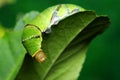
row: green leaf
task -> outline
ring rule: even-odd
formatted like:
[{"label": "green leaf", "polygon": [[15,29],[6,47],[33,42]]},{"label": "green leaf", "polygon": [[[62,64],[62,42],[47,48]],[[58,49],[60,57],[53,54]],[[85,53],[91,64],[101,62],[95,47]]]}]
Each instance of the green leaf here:
[{"label": "green leaf", "polygon": [[83,63],[85,59],[86,52],[88,45],[93,38],[97,35],[103,32],[107,27],[109,23],[109,18],[105,16],[96,16],[95,12],[91,11],[83,11],[85,12],[80,12],[67,18],[62,21],[57,25],[52,27],[52,32],[49,34],[44,34],[43,39],[43,43],[42,45],[43,49],[47,56],[47,60],[46,61],[42,63],[38,63],[27,54],[25,58],[24,62],[20,71],[16,78],[16,80],[76,80],[82,68]]},{"label": "green leaf", "polygon": [[[5,31],[5,29],[1,28],[0,29],[0,56],[0,80],[14,80],[15,76],[16,78],[18,80],[65,80],[76,80],[82,68],[82,65],[85,59],[86,52],[88,45],[93,38],[100,33],[104,31],[107,27],[109,22],[109,18],[104,16],[96,16],[96,14],[94,12],[90,11],[84,11],[86,12],[81,12],[70,17],[60,22],[57,26],[53,26],[52,29],[52,33],[50,34],[44,34],[44,38],[43,43],[42,45],[45,52],[46,52],[47,58],[46,62],[42,63],[39,63],[37,62],[28,55],[25,56],[26,51],[25,50],[22,45],[21,41],[21,37],[23,26],[33,19],[38,15],[38,12],[32,12],[26,15],[18,22],[16,26],[15,31]],[[21,66],[22,65],[22,67],[20,71],[19,70]],[[23,61],[24,57],[25,57],[24,63]],[[19,73],[16,77],[16,74],[18,73],[19,71]]]},{"label": "green leaf", "polygon": [[0,80],[13,80],[17,74],[20,68],[24,58],[25,52],[26,52],[24,48],[22,47],[21,40],[20,35],[21,37],[21,32],[6,32],[4,36],[1,38],[0,39]]},{"label": "green leaf", "polygon": [[26,52],[21,42],[21,37],[22,33],[21,29],[22,30],[25,24],[26,23],[30,21],[35,18],[38,14],[38,12],[34,11],[30,12],[30,13],[25,15],[24,17],[20,19],[16,25],[14,30],[16,31],[10,31],[3,29],[1,25],[0,26],[0,56],[1,54],[0,59],[0,80],[14,80],[14,79],[18,73],[19,70],[23,62],[24,58]]}]

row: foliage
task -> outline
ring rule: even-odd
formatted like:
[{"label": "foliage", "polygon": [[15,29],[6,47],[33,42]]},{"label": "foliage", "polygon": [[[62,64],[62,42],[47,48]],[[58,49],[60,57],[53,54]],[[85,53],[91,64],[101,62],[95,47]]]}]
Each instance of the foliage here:
[{"label": "foliage", "polygon": [[[12,80],[15,78],[18,80],[39,80],[37,79],[44,80],[75,80],[77,79],[82,68],[83,63],[85,59],[86,53],[85,55],[88,45],[93,38],[97,35],[104,31],[107,27],[109,23],[109,18],[105,16],[96,16],[95,12],[91,11],[83,11],[85,12],[81,12],[69,17],[60,22],[57,26],[53,26],[52,29],[52,33],[50,34],[44,34],[44,38],[42,46],[43,46],[43,50],[45,51],[47,56],[47,60],[43,63],[38,63],[27,54],[25,55],[26,52],[21,43],[21,38],[22,30],[19,30],[20,26],[21,27],[30,21],[36,16],[38,15],[38,12],[33,12],[29,13],[22,18],[17,24],[14,31],[9,31],[4,30],[5,34],[0,39],[0,45],[4,45],[0,47],[0,56],[0,65],[3,65],[1,66],[0,67],[0,80]],[[24,58],[24,62],[23,61]],[[7,65],[7,69],[6,67]],[[17,74],[17,78],[16,76]]]},{"label": "foliage", "polygon": [[[77,78],[81,69],[83,62],[84,62],[86,50],[90,41],[98,34],[103,30],[104,30],[109,22],[108,18],[105,16],[97,16],[97,17],[93,19],[93,21],[89,23],[89,25],[95,26],[91,28],[94,30],[91,30],[88,26],[84,27],[83,31],[80,31],[78,35],[72,35],[75,37],[71,39],[71,40],[67,45],[60,43],[62,44],[61,46],[65,45],[66,46],[64,49],[63,48],[59,54],[57,53],[58,56],[55,60],[53,57],[54,62],[51,64],[46,68],[44,69],[48,72],[44,72],[40,73],[41,71],[40,70],[39,68],[40,64],[36,69],[36,65],[38,65],[29,55],[25,54],[26,52],[21,44],[21,36],[22,32],[21,31],[17,31],[9,30],[6,28],[0,27],[0,45],[3,45],[1,46],[0,47],[0,80],[12,80],[16,77],[16,79],[25,79],[30,78],[30,79],[34,78],[36,79],[41,78],[48,79],[53,79],[57,78],[57,80],[63,78],[65,79],[64,75],[65,76],[72,76],[69,78]],[[1,8],[0,13],[0,22],[5,26],[9,27],[13,26],[13,23],[16,23],[15,20],[16,14],[19,14],[18,17],[20,16],[21,17],[21,10],[22,12],[22,16],[24,12],[27,12],[31,10],[39,10],[41,11],[42,9],[47,7],[50,6],[50,5],[46,6],[37,6],[37,1],[35,4],[31,0],[27,0],[29,1],[28,5],[26,3],[27,1],[18,0],[18,3],[21,5],[16,4],[18,5],[9,6]],[[89,49],[94,50],[90,53],[97,53],[98,56],[96,56],[89,54],[90,55],[92,59],[90,61],[95,60],[96,60],[97,64],[96,65],[97,69],[101,67],[98,65],[100,61],[104,63],[106,62],[108,63],[105,59],[107,55],[103,57],[103,56],[99,56],[99,51],[101,55],[103,55],[104,53],[103,49],[107,51],[106,47],[107,47],[107,43],[98,41],[97,40],[101,39],[103,42],[106,38],[104,36],[104,39],[100,37],[98,37],[96,41],[94,39],[93,43],[95,44]],[[51,41],[51,39],[49,40],[50,36],[57,36],[52,33],[54,33],[54,30],[59,29],[59,27],[53,27],[53,32],[49,35],[44,34],[44,40],[43,45],[44,49],[46,49],[47,54],[49,54],[48,57],[51,57],[53,53],[49,53],[48,48],[48,45],[53,44],[55,44],[54,40]],[[79,3],[82,5],[87,8],[95,9],[98,12],[102,14],[106,11],[107,8],[103,8],[108,6],[102,6],[101,5],[102,9],[97,4],[101,1],[97,1],[99,2],[95,4],[98,6],[96,8],[94,4],[93,7],[88,3],[84,5],[84,1],[80,1],[83,3]],[[26,22],[27,24],[27,17],[26,20],[22,18],[17,23],[16,28],[13,30],[18,30],[22,27],[23,27]],[[94,65],[94,61],[93,62],[88,64],[89,60],[88,62],[87,60],[87,65],[93,65],[93,68],[92,66],[86,67],[86,63],[84,67],[87,68],[86,72],[88,71],[91,73],[97,75],[93,69]],[[90,77],[87,76],[92,74],[89,74],[85,76],[83,76],[86,75],[82,73],[82,76],[85,79],[90,78],[92,79],[94,79]],[[97,50],[96,51],[97,48],[94,49],[94,45],[98,45],[98,43],[101,47]],[[108,72],[105,70],[101,70],[97,72],[101,78],[101,74],[99,74],[99,73],[103,71]],[[58,26],[63,23],[66,23],[67,20],[65,18],[65,20],[61,22]],[[104,28],[103,26],[98,28],[95,28],[96,26],[98,27],[98,25],[104,25]],[[103,59],[98,62],[97,63],[97,58],[101,58]],[[82,42],[81,41],[81,34],[82,36],[82,38],[86,40]],[[77,72],[75,73],[71,72],[74,70],[74,67]],[[28,6],[31,3],[33,3],[33,6],[31,7],[30,8],[31,4],[28,8]],[[46,2],[42,2],[39,4],[46,4]],[[68,66],[72,66],[75,65],[72,69]],[[9,13],[6,17],[6,12],[8,12],[9,10]],[[51,5],[58,4],[53,2]],[[25,4],[26,8],[21,7]],[[28,19],[28,23],[30,18],[31,21],[31,15]],[[53,43],[47,44],[49,41],[52,42]],[[104,47],[103,47],[99,44],[104,44]],[[54,50],[54,46],[53,46],[49,48],[49,49],[53,48]],[[107,69],[112,68],[112,66],[108,67],[110,68],[107,67]],[[60,42],[59,38],[55,38]],[[78,57],[81,56],[80,59],[74,57]],[[32,13],[36,15],[39,13],[37,12],[38,13]],[[110,51],[113,49],[109,49],[110,54],[111,53]],[[68,53],[71,52],[72,52],[69,56]],[[45,75],[41,77],[39,77],[39,76],[41,75]],[[64,71],[66,70],[67,67],[68,69],[68,71]],[[90,68],[93,71],[89,71]],[[31,73],[34,73],[34,75],[31,75]],[[37,70],[40,71],[40,72],[36,72]],[[115,12],[114,10],[111,14]],[[78,48],[80,51],[80,52],[77,50]],[[62,30],[60,31],[57,32],[62,32]],[[111,46],[110,43],[108,46]],[[93,13],[95,12],[91,12],[89,13]],[[83,33],[86,32],[87,29],[87,33]],[[83,35],[86,35],[86,37],[84,36]],[[99,77],[94,80],[98,79]],[[106,1],[108,4],[109,0],[108,2]],[[106,4],[102,4],[105,5],[107,5]],[[109,32],[111,28],[110,27]],[[91,35],[88,34],[91,33]],[[49,37],[48,38],[48,39],[45,38]],[[76,44],[79,43],[79,45]],[[67,55],[65,55],[63,54],[67,54]],[[108,76],[110,74],[109,72]],[[22,3],[19,2],[24,2]],[[96,32],[93,31],[98,31]],[[63,33],[66,34],[68,33]],[[23,61],[24,58],[24,63]],[[55,73],[60,73],[58,74]],[[63,77],[60,76],[62,75]],[[78,39],[78,43],[77,41]],[[101,53],[102,50],[102,54]],[[20,68],[21,66],[21,70]]]}]

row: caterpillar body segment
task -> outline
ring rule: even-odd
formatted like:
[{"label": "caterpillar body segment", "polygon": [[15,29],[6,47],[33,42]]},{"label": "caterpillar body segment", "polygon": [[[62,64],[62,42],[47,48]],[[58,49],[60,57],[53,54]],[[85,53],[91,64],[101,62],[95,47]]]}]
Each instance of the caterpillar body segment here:
[{"label": "caterpillar body segment", "polygon": [[45,61],[46,57],[45,53],[43,52],[41,48],[42,40],[42,32],[49,33],[51,32],[51,26],[56,25],[62,20],[65,18],[74,14],[81,11],[84,11],[84,9],[75,5],[69,4],[59,4],[61,5],[57,5],[49,8],[45,10],[37,16],[37,17],[24,27],[23,32],[22,38],[22,42],[25,48],[30,55],[35,58],[38,62],[42,62]]}]

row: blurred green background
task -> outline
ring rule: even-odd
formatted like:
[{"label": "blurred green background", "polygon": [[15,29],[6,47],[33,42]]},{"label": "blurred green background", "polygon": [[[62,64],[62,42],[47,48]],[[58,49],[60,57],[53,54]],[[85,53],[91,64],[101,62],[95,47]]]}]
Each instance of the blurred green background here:
[{"label": "blurred green background", "polygon": [[[120,0],[16,0],[16,1],[14,0],[14,2],[13,4],[5,5],[0,7],[0,24],[5,27],[9,28],[13,28],[14,27],[17,20],[24,14],[33,10],[41,11],[50,6],[61,3],[71,3],[79,5],[89,10],[94,10],[100,15],[107,15],[109,16],[111,20],[111,24],[109,28],[101,35],[95,38],[90,45],[88,50],[87,55],[86,61],[84,64],[83,71],[82,69],[81,75],[79,78],[79,80],[120,80],[120,42],[120,24],[119,20],[120,8]],[[3,0],[0,0],[1,1]]]}]

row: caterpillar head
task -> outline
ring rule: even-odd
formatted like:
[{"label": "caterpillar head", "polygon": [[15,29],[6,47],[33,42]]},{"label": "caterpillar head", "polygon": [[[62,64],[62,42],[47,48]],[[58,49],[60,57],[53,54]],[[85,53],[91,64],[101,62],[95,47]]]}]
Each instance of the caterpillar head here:
[{"label": "caterpillar head", "polygon": [[44,52],[41,50],[39,50],[35,55],[34,57],[36,61],[40,62],[44,62],[46,60],[46,56]]}]

